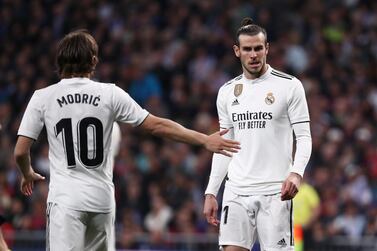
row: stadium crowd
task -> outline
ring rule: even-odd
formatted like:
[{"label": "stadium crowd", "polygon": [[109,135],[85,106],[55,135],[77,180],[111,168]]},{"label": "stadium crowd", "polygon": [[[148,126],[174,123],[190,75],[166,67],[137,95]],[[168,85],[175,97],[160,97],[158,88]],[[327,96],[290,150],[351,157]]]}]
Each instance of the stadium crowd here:
[{"label": "stadium crowd", "polygon": [[[104,1],[0,0],[0,213],[7,217],[8,223],[2,226],[3,231],[30,230],[44,230],[46,226],[45,215],[48,182],[37,183],[32,198],[25,198],[19,191],[19,174],[12,155],[18,127],[24,110],[34,90],[58,82],[54,60],[56,42],[70,31],[80,28],[88,29],[99,43],[99,60],[95,78],[103,82],[114,82],[129,93],[141,105],[153,114],[168,117],[198,131],[209,133],[219,130],[215,103],[218,87],[240,73],[240,65],[232,50],[236,30],[243,17],[250,16],[267,30],[270,49],[267,62],[277,69],[295,76],[301,80],[305,88],[310,109],[313,151],[305,176],[307,182],[315,187],[321,199],[320,217],[308,228],[315,243],[325,242],[335,235],[344,235],[355,240],[365,235],[377,237],[377,2],[372,0],[347,0],[309,1],[289,0],[252,1],[234,0],[224,1],[220,4],[216,0]],[[202,214],[203,194],[209,174],[212,154],[205,150],[144,135],[130,127],[121,125],[123,135],[119,154],[116,158],[114,169],[117,207],[116,227],[117,231],[117,246],[121,248],[138,248],[137,235],[146,232],[151,234],[154,245],[159,247],[162,234],[167,232],[182,233],[203,233],[217,231],[207,224]],[[34,144],[32,156],[35,169],[48,177],[48,147],[44,136]]]}]

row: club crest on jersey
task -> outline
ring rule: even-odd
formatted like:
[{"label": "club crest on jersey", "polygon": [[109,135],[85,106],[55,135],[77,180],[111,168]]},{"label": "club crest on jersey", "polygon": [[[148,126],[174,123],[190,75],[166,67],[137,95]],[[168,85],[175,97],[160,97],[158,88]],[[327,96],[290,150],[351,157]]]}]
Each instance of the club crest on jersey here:
[{"label": "club crest on jersey", "polygon": [[239,94],[240,96],[243,90],[243,84],[236,84],[234,88],[234,94],[236,98],[237,96],[238,98]]},{"label": "club crest on jersey", "polygon": [[268,92],[270,93],[267,93],[267,95],[265,99],[265,103],[268,105],[270,105],[274,103],[275,101],[275,97],[274,97],[272,92]]}]

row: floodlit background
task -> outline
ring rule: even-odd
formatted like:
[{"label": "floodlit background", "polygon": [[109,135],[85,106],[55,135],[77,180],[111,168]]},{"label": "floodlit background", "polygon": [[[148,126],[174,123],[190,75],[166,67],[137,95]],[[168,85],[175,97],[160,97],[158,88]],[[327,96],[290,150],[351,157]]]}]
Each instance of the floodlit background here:
[{"label": "floodlit background", "polygon": [[[222,84],[241,73],[241,68],[231,49],[235,39],[234,34],[245,16],[251,17],[267,30],[270,47],[267,61],[275,68],[298,77],[305,87],[310,110],[313,145],[312,156],[304,179],[315,188],[320,198],[319,215],[306,226],[306,250],[377,250],[377,17],[377,0],[296,0],[246,1],[240,0],[218,1],[214,0],[106,1],[0,0],[0,121],[2,128],[0,135],[0,214],[6,215],[8,222],[1,227],[12,250],[43,250],[45,246],[45,213],[48,182],[37,183],[32,198],[26,198],[19,193],[19,176],[12,153],[20,120],[33,91],[59,81],[54,68],[55,45],[66,33],[79,28],[86,28],[98,40],[100,61],[94,78],[103,82],[114,82],[129,93],[136,101],[153,114],[171,118],[189,127],[210,134],[219,128],[215,104],[217,91]],[[116,228],[118,250],[173,250],[192,251],[217,250],[217,229],[209,226],[202,215],[203,194],[210,170],[211,154],[205,150],[151,137],[122,124],[122,140],[120,153],[115,162],[114,175],[117,205]],[[33,166],[39,172],[49,176],[48,147],[44,133],[33,147]]]}]

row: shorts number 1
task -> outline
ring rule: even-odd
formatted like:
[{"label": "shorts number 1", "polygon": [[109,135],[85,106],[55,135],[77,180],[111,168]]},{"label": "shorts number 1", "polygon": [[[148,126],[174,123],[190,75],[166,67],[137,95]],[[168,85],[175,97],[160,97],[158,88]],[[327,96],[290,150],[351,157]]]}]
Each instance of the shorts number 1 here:
[{"label": "shorts number 1", "polygon": [[224,212],[224,224],[226,224],[227,223],[228,215],[229,206],[225,206],[223,210]]}]

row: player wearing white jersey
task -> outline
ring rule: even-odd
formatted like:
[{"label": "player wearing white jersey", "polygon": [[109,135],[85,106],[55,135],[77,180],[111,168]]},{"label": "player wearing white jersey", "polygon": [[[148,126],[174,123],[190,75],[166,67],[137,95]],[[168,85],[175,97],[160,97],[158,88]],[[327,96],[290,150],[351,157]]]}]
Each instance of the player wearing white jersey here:
[{"label": "player wearing white jersey", "polygon": [[226,151],[236,152],[239,147],[237,142],[224,139],[220,136],[227,131],[218,132],[208,136],[186,128],[170,120],[153,116],[143,109],[124,91],[115,85],[89,80],[97,63],[98,46],[93,37],[86,32],[81,30],[67,34],[59,44],[57,54],[57,63],[61,81],[45,88],[35,91],[25,111],[18,133],[19,137],[15,149],[15,157],[22,174],[21,185],[21,191],[26,195],[31,195],[34,181],[43,180],[42,176],[34,172],[30,162],[30,146],[38,137],[44,125],[46,128],[49,146],[50,178],[47,213],[47,250],[115,250],[115,244],[113,230],[115,213],[114,186],[112,181],[113,153],[111,146],[111,140],[114,121],[128,123],[143,129],[155,135],[192,144],[202,145],[211,151],[230,155]]},{"label": "player wearing white jersey", "polygon": [[[297,192],[307,163],[311,153],[311,140],[308,109],[303,87],[300,81],[294,77],[275,70],[265,62],[268,51],[267,35],[264,29],[257,25],[253,24],[251,19],[246,18],[237,33],[237,43],[234,47],[235,55],[240,58],[243,74],[224,84],[218,92],[217,105],[220,127],[231,129],[227,137],[240,141],[243,149],[229,158],[214,154],[209,182],[206,190],[204,213],[209,223],[217,226],[220,222],[220,231],[219,244],[227,251],[250,250],[258,237],[262,250],[293,250],[294,242],[292,232],[292,204],[291,200]],[[227,176],[226,180],[221,221],[217,220],[217,206],[216,196],[223,179]],[[296,150],[293,161],[292,157],[293,143],[293,131],[296,137]]]}]

